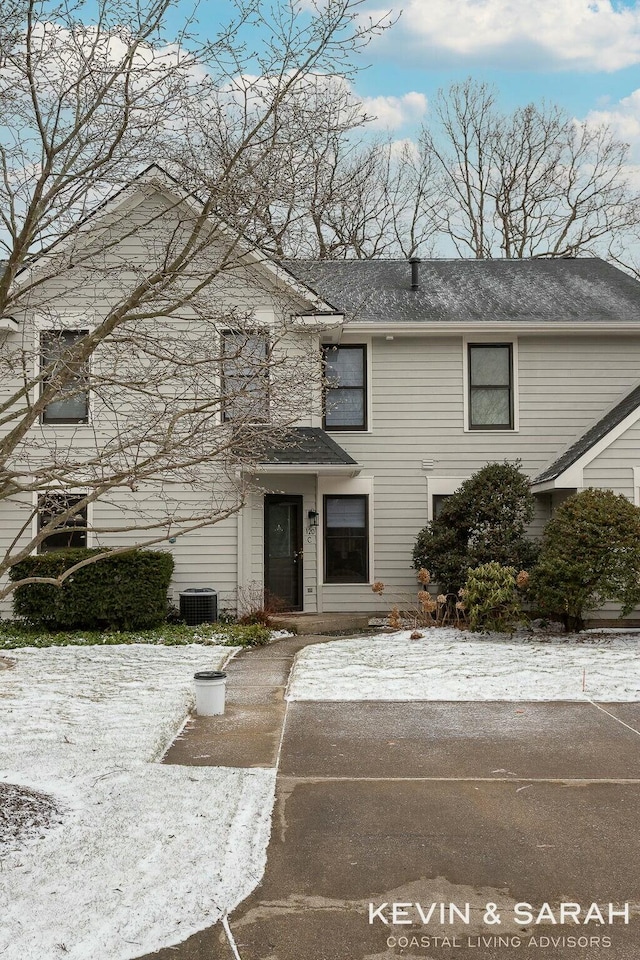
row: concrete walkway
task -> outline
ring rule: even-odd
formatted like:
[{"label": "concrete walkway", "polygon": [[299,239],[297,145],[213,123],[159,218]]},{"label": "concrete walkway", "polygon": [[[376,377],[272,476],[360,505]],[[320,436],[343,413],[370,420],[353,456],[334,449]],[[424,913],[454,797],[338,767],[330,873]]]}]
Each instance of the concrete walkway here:
[{"label": "concrete walkway", "polygon": [[286,707],[284,695],[289,675],[296,653],[305,646],[328,641],[335,637],[309,635],[284,639],[268,646],[242,650],[229,663],[225,669],[227,676],[225,712],[221,717],[192,717],[166,753],[163,762],[168,764],[243,767],[276,767]]},{"label": "concrete walkway", "polygon": [[[156,960],[383,960],[399,957],[426,960],[531,960],[548,956],[565,960],[636,960],[640,954],[640,891],[638,883],[640,796],[640,704],[607,704],[606,713],[587,703],[290,702],[279,757],[278,782],[266,871],[261,885],[229,916],[227,932],[220,924],[152,955]],[[195,721],[167,755],[167,762],[270,765],[278,754],[279,734],[285,714],[282,696],[292,657],[304,644],[328,639],[305,637],[247,653],[230,664],[230,707],[226,717]],[[565,903],[629,905],[630,924],[517,924],[513,918],[514,903]],[[369,923],[369,904],[411,907],[411,924],[392,927],[379,916]],[[449,922],[449,903],[470,911],[469,923]],[[436,919],[425,925],[416,915],[416,902],[425,910],[436,902]],[[500,905],[501,923],[490,925],[484,919],[487,904]]]}]

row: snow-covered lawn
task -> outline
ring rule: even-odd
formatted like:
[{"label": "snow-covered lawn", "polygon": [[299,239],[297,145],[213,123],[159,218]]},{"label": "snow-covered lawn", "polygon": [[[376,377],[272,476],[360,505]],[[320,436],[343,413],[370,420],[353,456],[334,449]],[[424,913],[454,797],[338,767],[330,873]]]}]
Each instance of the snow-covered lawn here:
[{"label": "snow-covered lawn", "polygon": [[185,938],[208,925],[247,896],[263,874],[275,785],[274,770],[166,766],[155,763],[180,727],[192,702],[193,670],[219,668],[232,652],[228,646],[122,646],[19,649],[5,655],[17,663],[14,669],[0,671],[0,782],[21,784],[52,795],[63,812],[62,823],[17,848],[0,849],[0,955],[3,960],[128,960]]},{"label": "snow-covered lawn", "polygon": [[[274,770],[166,766],[155,763],[178,731],[192,701],[193,670],[220,667],[231,653],[229,647],[128,645],[14,650],[4,655],[17,665],[0,673],[0,785],[17,783],[52,796],[62,815],[60,824],[35,833],[26,843],[0,845],[0,957],[4,960],[127,960],[180,941],[213,922],[247,896],[263,873],[275,785]],[[307,646],[297,657],[287,698],[305,700],[563,700],[640,701],[640,633],[605,633],[569,639],[565,637],[505,638],[435,628],[413,641],[407,631]]]},{"label": "snow-covered lawn", "polygon": [[446,701],[513,700],[630,701],[640,701],[640,633],[583,634],[576,638],[540,636],[509,639],[499,635],[480,635],[444,628],[423,630],[423,639],[411,640],[409,631],[336,641],[308,647],[298,654],[288,690],[289,700],[441,700]]}]

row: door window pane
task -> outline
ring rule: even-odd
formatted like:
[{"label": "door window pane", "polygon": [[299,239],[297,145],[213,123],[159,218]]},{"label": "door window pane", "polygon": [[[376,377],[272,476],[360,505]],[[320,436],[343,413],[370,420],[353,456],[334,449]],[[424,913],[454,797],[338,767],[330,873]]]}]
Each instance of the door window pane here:
[{"label": "door window pane", "polygon": [[269,556],[275,558],[290,557],[294,548],[292,544],[290,517],[291,507],[287,504],[283,505],[271,504],[268,514],[268,542]]}]

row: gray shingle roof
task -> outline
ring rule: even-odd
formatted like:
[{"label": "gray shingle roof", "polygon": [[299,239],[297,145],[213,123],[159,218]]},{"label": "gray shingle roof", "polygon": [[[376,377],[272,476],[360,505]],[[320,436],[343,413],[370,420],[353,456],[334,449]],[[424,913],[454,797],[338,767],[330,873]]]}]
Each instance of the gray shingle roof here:
[{"label": "gray shingle roof", "polygon": [[419,289],[411,291],[411,265],[404,260],[285,261],[283,266],[344,314],[348,320],[385,323],[454,321],[463,322],[493,321],[568,322],[640,322],[640,282],[601,259],[589,257],[521,260],[423,260],[419,266]]},{"label": "gray shingle roof", "polygon": [[297,427],[290,430],[291,440],[266,451],[261,462],[267,464],[344,465],[358,465],[356,461],[323,430],[319,428],[303,427]]},{"label": "gray shingle roof", "polygon": [[532,484],[540,483],[556,479],[566,470],[575,463],[597,443],[619,424],[640,405],[640,384],[586,432],[559,457],[541,473],[533,479]]}]

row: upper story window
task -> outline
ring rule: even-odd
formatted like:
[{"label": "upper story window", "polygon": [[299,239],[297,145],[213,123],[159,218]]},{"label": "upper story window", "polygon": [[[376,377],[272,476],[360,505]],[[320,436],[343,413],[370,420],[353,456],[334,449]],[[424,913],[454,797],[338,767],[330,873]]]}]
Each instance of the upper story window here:
[{"label": "upper story window", "polygon": [[[81,509],[64,519],[38,546],[38,553],[74,547],[87,547],[87,505],[85,504]],[[52,520],[76,506],[84,497],[80,495],[61,493],[46,493],[38,496],[38,534],[44,528],[50,524]]]},{"label": "upper story window", "polygon": [[224,331],[222,337],[221,388],[223,421],[249,420],[259,422],[267,421],[269,414],[269,347],[268,340],[263,334],[254,332]]},{"label": "upper story window", "polygon": [[[51,424],[88,423],[89,415],[89,364],[87,360],[81,370],[74,374],[72,378],[59,389],[57,398],[46,405],[42,415],[42,423]],[[64,367],[65,355],[79,339],[86,335],[87,330],[50,330],[40,333],[41,363],[43,370],[53,364],[53,368],[41,383],[43,391]]]},{"label": "upper story window", "polygon": [[327,430],[367,430],[367,420],[366,397],[367,393],[366,374],[366,346],[362,345],[345,345],[324,347],[326,385],[324,408],[324,425]]},{"label": "upper story window", "polygon": [[468,344],[469,394],[469,429],[501,430],[514,430],[513,365],[512,343],[505,344]]}]

